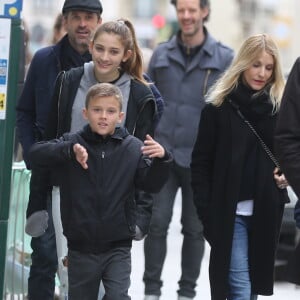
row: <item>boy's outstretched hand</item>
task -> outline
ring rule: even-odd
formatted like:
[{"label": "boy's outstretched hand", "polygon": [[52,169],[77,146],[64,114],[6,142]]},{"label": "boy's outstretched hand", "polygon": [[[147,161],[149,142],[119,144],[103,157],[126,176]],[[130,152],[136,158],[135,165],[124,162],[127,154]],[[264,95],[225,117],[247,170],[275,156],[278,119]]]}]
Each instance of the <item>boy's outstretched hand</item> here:
[{"label": "boy's outstretched hand", "polygon": [[76,159],[81,166],[85,169],[88,169],[87,161],[88,159],[88,154],[86,150],[86,148],[81,145],[77,143],[75,145],[74,143],[73,149]]},{"label": "boy's outstretched hand", "polygon": [[144,142],[144,146],[141,148],[143,155],[145,155],[151,158],[157,157],[159,158],[163,158],[165,155],[165,149],[149,135],[146,135],[146,138]]}]

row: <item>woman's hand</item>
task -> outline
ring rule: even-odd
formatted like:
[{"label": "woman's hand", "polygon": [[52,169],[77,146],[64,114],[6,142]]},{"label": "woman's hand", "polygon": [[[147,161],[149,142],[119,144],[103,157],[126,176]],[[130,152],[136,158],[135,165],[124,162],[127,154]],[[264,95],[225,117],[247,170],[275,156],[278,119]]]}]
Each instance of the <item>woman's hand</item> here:
[{"label": "woman's hand", "polygon": [[278,188],[282,189],[286,188],[289,184],[285,177],[283,173],[281,173],[281,171],[276,167],[274,170],[273,175],[274,173],[274,179],[278,187]]}]

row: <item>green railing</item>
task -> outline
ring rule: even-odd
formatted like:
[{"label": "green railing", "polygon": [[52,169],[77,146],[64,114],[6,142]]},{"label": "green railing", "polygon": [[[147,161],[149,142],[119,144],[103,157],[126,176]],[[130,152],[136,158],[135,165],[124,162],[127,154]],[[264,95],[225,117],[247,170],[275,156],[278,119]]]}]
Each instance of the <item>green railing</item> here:
[{"label": "green railing", "polygon": [[[28,288],[28,279],[31,260],[31,254],[32,250],[30,245],[31,237],[26,234],[24,230],[26,218],[26,212],[29,195],[29,187],[31,172],[26,169],[24,162],[13,163],[12,173],[8,223],[7,248],[5,266],[4,296],[6,300],[19,299],[26,299]],[[61,285],[62,283],[56,275],[56,293],[60,299],[65,299],[66,287]]]},{"label": "green railing", "polygon": [[5,294],[7,299],[10,299],[10,296],[21,296],[23,299],[27,293],[27,283],[29,272],[29,268],[31,261],[30,255],[31,251],[30,244],[30,237],[24,233],[24,229],[26,210],[29,193],[29,182],[31,173],[26,168],[23,162],[13,164],[11,186],[8,230],[7,241],[7,250],[5,270]]}]

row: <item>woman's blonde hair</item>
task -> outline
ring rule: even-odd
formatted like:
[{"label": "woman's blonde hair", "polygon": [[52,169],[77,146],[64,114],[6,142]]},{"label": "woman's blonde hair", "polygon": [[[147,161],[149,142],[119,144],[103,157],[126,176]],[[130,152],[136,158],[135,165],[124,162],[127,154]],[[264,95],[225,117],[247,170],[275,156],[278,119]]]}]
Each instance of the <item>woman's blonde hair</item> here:
[{"label": "woman's blonde hair", "polygon": [[220,106],[224,101],[227,95],[236,88],[243,73],[246,70],[256,61],[263,51],[264,51],[272,56],[274,60],[274,67],[272,75],[267,86],[270,87],[270,98],[273,104],[274,111],[277,111],[280,105],[282,95],[285,83],[280,61],[279,52],[277,45],[269,35],[265,34],[258,34],[248,37],[243,43],[236,56],[229,67],[215,84],[210,89],[206,98],[206,102],[209,102],[216,106]]}]

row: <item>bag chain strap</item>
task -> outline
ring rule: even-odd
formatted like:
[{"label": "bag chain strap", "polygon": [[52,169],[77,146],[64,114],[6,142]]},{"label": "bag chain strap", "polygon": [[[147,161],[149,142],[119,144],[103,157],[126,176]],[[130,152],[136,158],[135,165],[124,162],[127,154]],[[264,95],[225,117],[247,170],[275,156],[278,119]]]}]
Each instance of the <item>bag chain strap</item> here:
[{"label": "bag chain strap", "polygon": [[229,102],[236,110],[241,119],[245,122],[257,138],[261,144],[261,145],[271,160],[272,160],[276,167],[280,170],[280,166],[279,163],[269,148],[265,143],[257,132],[252,125],[245,117],[241,112],[238,107],[235,103],[234,104],[230,98],[229,101]]}]

